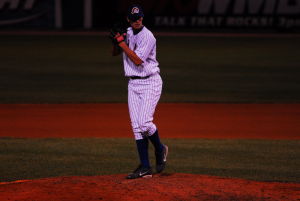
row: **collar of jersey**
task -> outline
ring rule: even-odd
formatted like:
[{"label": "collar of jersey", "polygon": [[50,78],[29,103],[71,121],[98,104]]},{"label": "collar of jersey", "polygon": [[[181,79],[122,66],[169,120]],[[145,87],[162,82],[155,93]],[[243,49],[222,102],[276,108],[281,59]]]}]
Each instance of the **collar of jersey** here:
[{"label": "collar of jersey", "polygon": [[141,30],[145,27],[143,25],[141,28],[137,30],[133,29],[131,30],[133,30],[133,34],[136,35],[141,31],[143,31]]}]

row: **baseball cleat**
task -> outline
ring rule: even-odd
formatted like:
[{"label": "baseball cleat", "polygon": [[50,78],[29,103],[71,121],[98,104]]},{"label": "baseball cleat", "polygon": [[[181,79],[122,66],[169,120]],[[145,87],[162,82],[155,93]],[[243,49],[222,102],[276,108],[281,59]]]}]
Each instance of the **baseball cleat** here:
[{"label": "baseball cleat", "polygon": [[152,176],[152,171],[151,167],[147,168],[148,167],[142,167],[144,166],[140,165],[139,166],[134,172],[129,174],[126,178],[129,179],[145,178],[151,178]]},{"label": "baseball cleat", "polygon": [[157,173],[161,173],[165,168],[167,159],[168,151],[168,147],[167,145],[163,145],[163,149],[162,153],[155,153],[156,157],[156,171]]}]

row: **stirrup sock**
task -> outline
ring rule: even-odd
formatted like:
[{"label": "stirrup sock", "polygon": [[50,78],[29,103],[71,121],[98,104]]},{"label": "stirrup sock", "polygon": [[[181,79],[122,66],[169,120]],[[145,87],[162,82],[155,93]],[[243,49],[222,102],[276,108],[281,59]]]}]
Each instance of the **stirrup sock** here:
[{"label": "stirrup sock", "polygon": [[148,153],[148,139],[146,138],[140,140],[136,140],[137,148],[140,160],[142,166],[148,168],[150,167],[150,165]]}]

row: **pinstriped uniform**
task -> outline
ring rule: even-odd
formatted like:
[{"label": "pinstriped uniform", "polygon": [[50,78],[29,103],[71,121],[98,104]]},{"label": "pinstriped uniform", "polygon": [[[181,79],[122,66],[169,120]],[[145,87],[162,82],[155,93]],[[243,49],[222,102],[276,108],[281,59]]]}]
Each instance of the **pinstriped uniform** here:
[{"label": "pinstriped uniform", "polygon": [[126,42],[131,50],[133,50],[136,54],[143,62],[140,66],[136,66],[128,57],[124,52],[123,55],[123,59],[125,75],[126,77],[136,76],[143,77],[150,76],[149,78],[143,79],[129,79],[128,86],[128,104],[131,123],[134,135],[136,140],[143,139],[143,136],[146,135],[151,136],[157,130],[156,126],[153,122],[153,117],[156,107],[161,95],[162,87],[162,80],[159,74],[160,70],[156,58],[156,40],[152,33],[144,26],[141,31],[134,35],[132,28],[128,28]]}]

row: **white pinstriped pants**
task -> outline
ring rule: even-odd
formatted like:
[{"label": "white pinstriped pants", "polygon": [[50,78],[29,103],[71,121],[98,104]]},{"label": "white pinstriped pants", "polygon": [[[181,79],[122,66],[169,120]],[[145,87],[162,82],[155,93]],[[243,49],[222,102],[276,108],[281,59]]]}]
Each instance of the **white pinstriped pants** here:
[{"label": "white pinstriped pants", "polygon": [[150,136],[157,130],[156,126],[153,122],[153,117],[156,107],[161,95],[162,89],[162,80],[159,74],[156,74],[146,79],[130,79],[128,85],[128,103],[129,111],[131,122],[131,124],[136,141],[137,140],[143,139],[143,135]]}]

